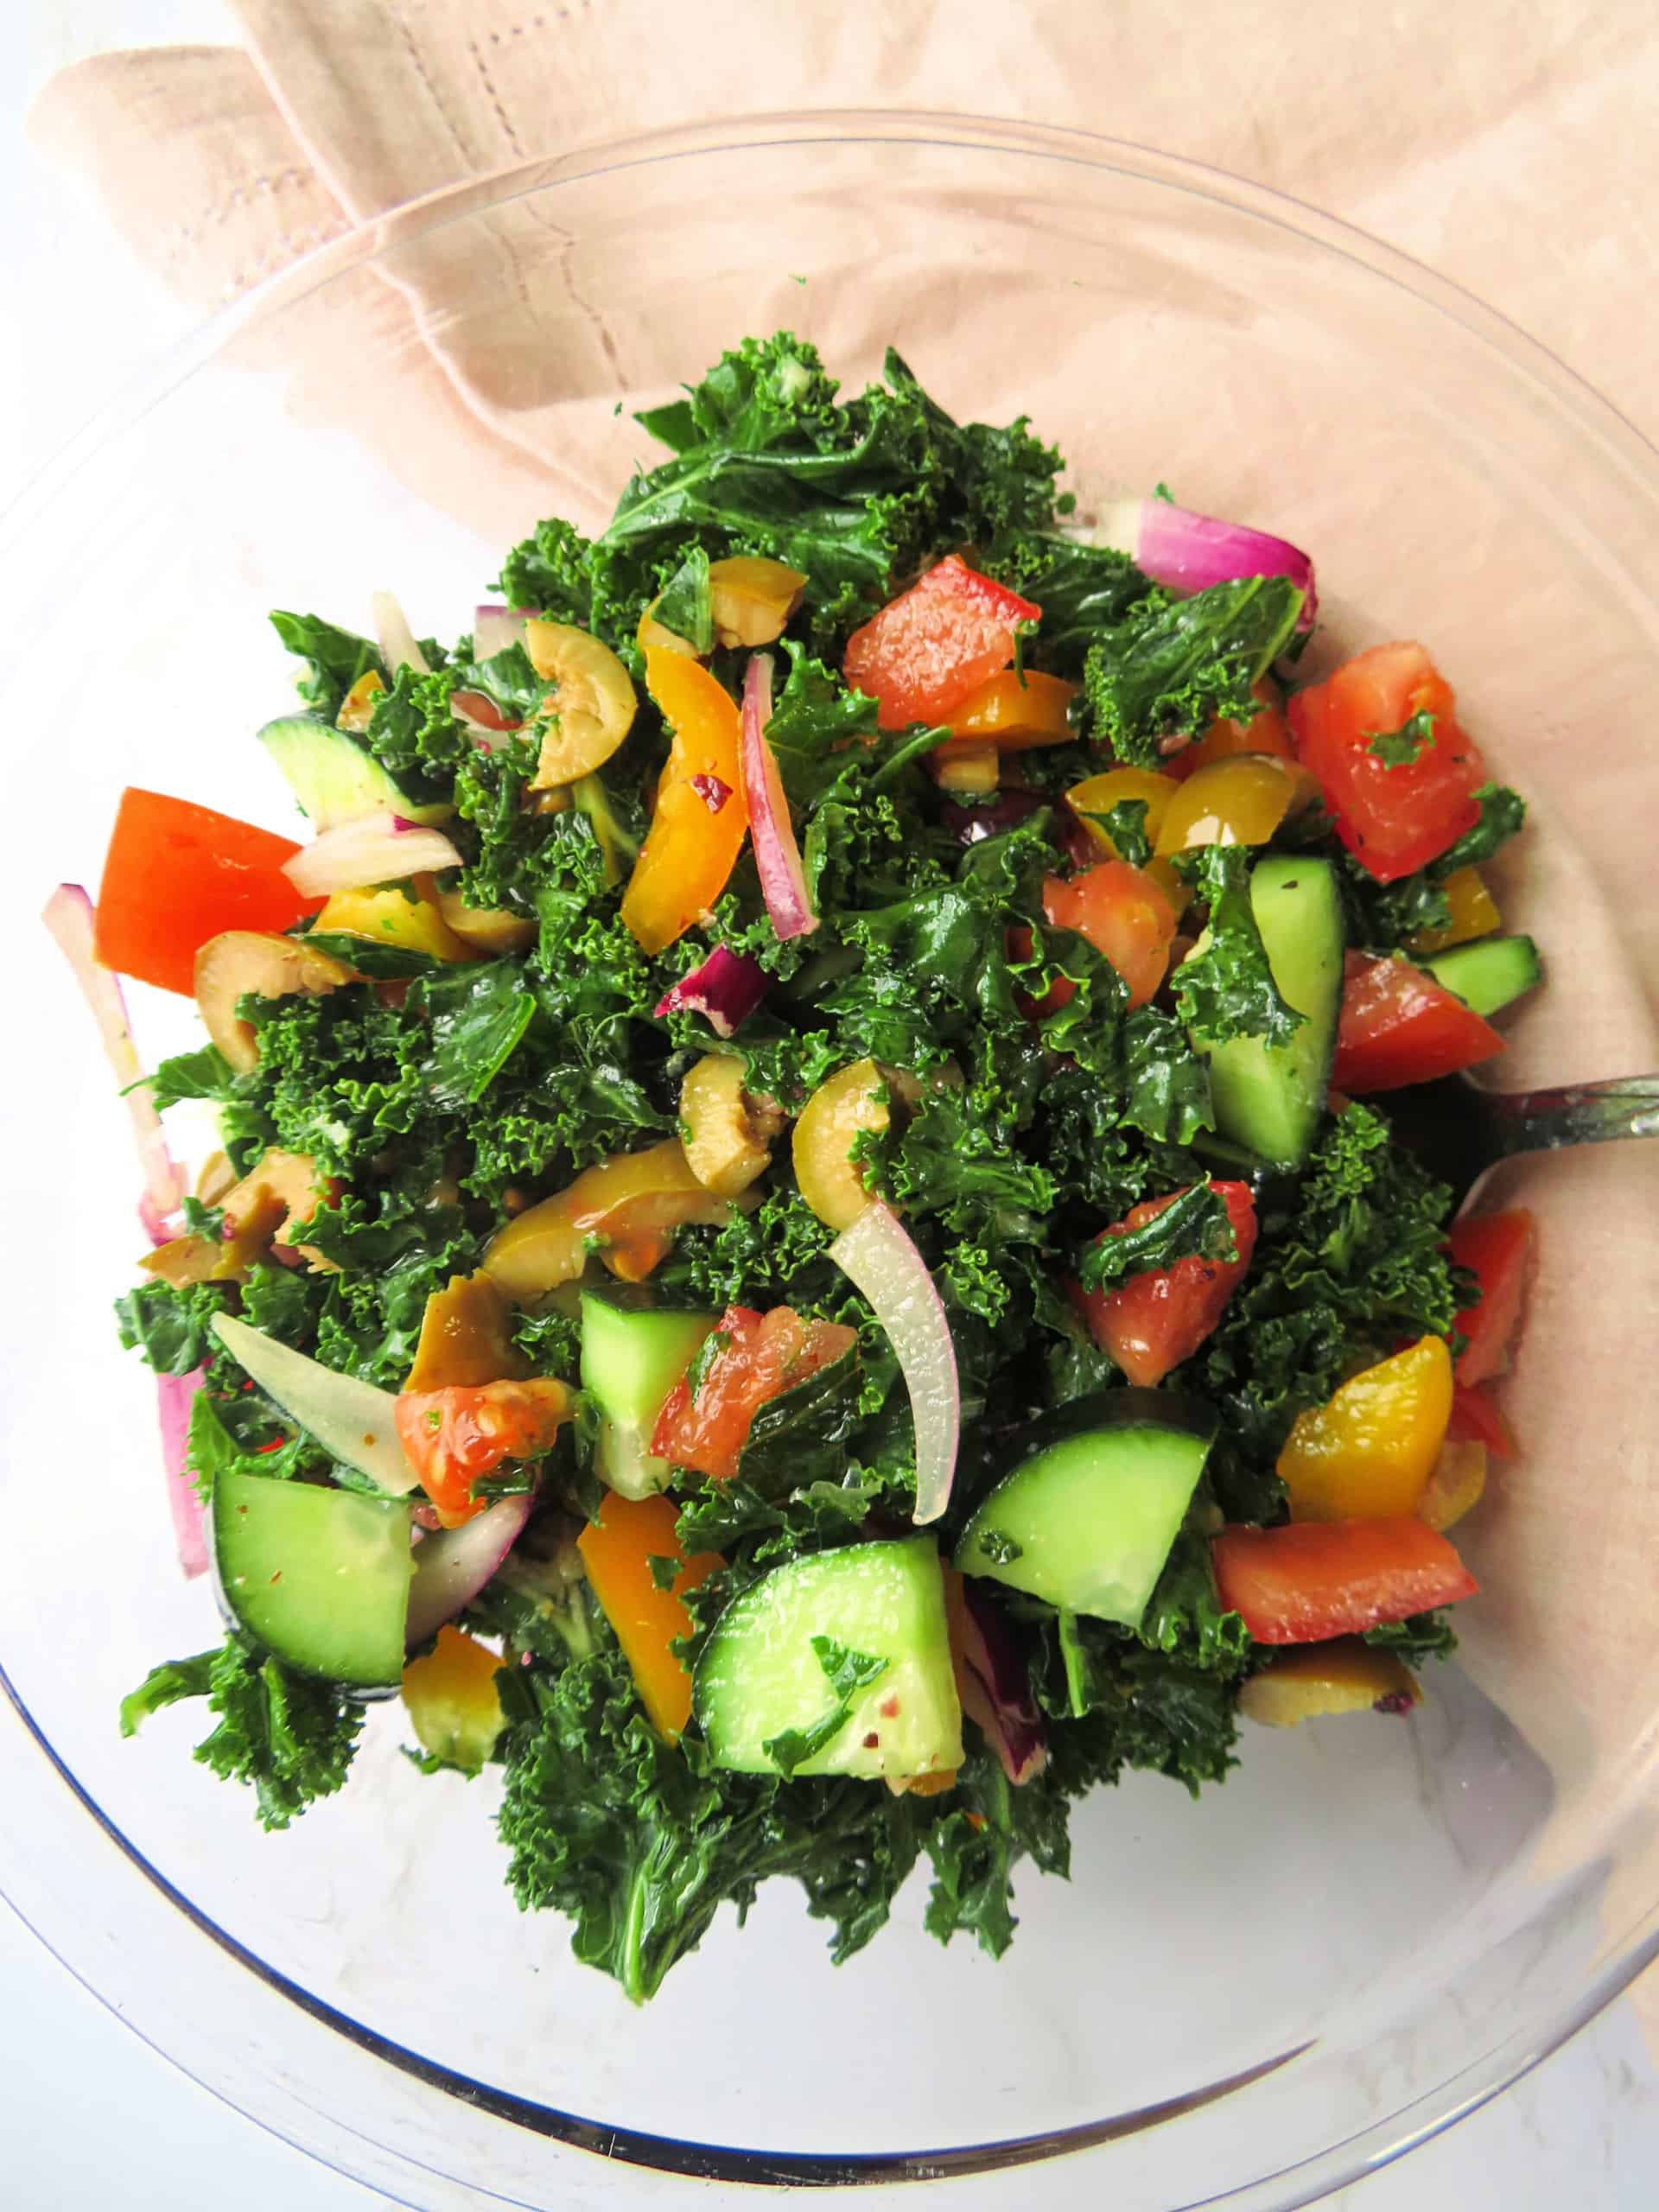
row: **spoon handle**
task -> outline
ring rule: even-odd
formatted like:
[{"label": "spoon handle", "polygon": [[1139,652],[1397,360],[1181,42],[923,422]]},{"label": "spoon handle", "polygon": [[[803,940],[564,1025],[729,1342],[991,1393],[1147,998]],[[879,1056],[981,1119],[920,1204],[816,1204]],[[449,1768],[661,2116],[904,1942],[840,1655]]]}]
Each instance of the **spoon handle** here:
[{"label": "spoon handle", "polygon": [[1659,1073],[1522,1093],[1486,1093],[1483,1101],[1489,1112],[1492,1153],[1497,1157],[1575,1145],[1659,1135]]}]

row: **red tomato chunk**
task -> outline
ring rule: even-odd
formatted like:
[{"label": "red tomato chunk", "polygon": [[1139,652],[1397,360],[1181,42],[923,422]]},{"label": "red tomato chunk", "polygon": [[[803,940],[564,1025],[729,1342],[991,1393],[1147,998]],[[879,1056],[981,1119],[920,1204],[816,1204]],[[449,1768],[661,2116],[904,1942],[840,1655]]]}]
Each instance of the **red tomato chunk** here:
[{"label": "red tomato chunk", "polygon": [[1417,1518],[1297,1522],[1270,1529],[1231,1526],[1213,1540],[1212,1554],[1223,1605],[1241,1614],[1253,1638],[1269,1644],[1320,1642],[1400,1620],[1475,1593],[1478,1586],[1448,1541]]},{"label": "red tomato chunk", "polygon": [[974,691],[1012,663],[1017,624],[1039,620],[1041,609],[972,569],[955,554],[938,563],[849,639],[842,671],[849,683],[879,701],[880,728],[897,730],[915,722],[939,724]]},{"label": "red tomato chunk", "polygon": [[1345,959],[1344,995],[1332,1084],[1342,1094],[1362,1096],[1426,1082],[1486,1061],[1503,1050],[1502,1035],[1454,995],[1408,961],[1350,951]]},{"label": "red tomato chunk", "polygon": [[[1094,1337],[1133,1384],[1152,1386],[1193,1354],[1213,1332],[1232,1294],[1247,1272],[1256,1238],[1256,1216],[1249,1189],[1240,1182],[1217,1182],[1214,1187],[1225,1204],[1238,1255],[1233,1262],[1185,1257],[1168,1268],[1147,1270],[1109,1290],[1074,1293]],[[1133,1207],[1124,1222],[1107,1229],[1100,1241],[1140,1230],[1183,1195],[1179,1192]]]},{"label": "red tomato chunk", "polygon": [[709,1341],[715,1349],[704,1365],[703,1354],[692,1365],[698,1380],[694,1392],[690,1375],[676,1385],[663,1405],[651,1442],[652,1454],[723,1481],[733,1477],[760,1408],[844,1355],[857,1340],[854,1329],[817,1319],[805,1319],[785,1306],[765,1313],[733,1306],[721,1316]]},{"label": "red tomato chunk", "polygon": [[[1292,697],[1287,714],[1303,764],[1317,779],[1341,841],[1379,882],[1390,883],[1434,860],[1475,824],[1480,811],[1475,793],[1487,775],[1479,751],[1457,724],[1455,696],[1421,644],[1402,642],[1373,647],[1340,667],[1329,679]],[[1432,738],[1412,760],[1392,764],[1372,748],[1373,739],[1401,731],[1420,712],[1433,717]]]},{"label": "red tomato chunk", "polygon": [[1534,1218],[1526,1209],[1515,1209],[1487,1216],[1466,1218],[1453,1224],[1448,1241],[1452,1262],[1476,1274],[1481,1291],[1476,1304],[1458,1315],[1455,1326],[1467,1341],[1454,1369],[1459,1383],[1473,1386],[1505,1371],[1524,1294],[1534,1235]]}]

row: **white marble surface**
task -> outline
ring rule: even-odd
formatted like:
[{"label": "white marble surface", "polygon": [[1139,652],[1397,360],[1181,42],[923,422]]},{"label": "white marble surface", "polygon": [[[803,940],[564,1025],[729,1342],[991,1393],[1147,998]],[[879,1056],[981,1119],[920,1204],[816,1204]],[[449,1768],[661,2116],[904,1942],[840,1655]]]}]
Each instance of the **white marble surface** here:
[{"label": "white marble surface", "polygon": [[[242,2212],[349,2212],[382,2200],[319,2167],[193,2085],[61,1970],[7,1910],[0,1912],[0,2202],[53,2212],[84,2212],[117,2203],[129,2212],[217,2212],[232,2193]],[[0,28],[0,205],[7,216],[10,314],[0,319],[0,501],[7,499],[137,365],[179,334],[178,311],[112,247],[99,219],[26,154],[20,130],[27,96],[53,68],[81,54],[128,43],[234,38],[229,11],[214,0],[29,0]],[[1627,2005],[1618,2005],[1517,2087],[1399,2165],[1328,2202],[1345,2212],[1645,2212],[1659,2195],[1659,2076]],[[51,334],[77,326],[90,296],[100,303],[99,346],[63,346]]]}]

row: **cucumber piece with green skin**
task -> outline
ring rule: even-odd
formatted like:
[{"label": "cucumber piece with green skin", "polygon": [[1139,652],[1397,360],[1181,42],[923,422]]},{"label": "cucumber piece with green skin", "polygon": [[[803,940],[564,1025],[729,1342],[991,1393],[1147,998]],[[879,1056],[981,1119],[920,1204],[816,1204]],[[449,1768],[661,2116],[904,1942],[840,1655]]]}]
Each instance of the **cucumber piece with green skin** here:
[{"label": "cucumber piece with green skin", "polygon": [[1258,861],[1250,876],[1250,903],[1275,983],[1287,1003],[1305,1017],[1285,1045],[1269,1047],[1261,1038],[1242,1037],[1217,1046],[1193,1039],[1194,1048],[1209,1062],[1217,1132],[1272,1166],[1300,1166],[1313,1147],[1325,1106],[1342,999],[1345,929],[1335,868],[1329,862],[1298,855],[1275,855]]},{"label": "cucumber piece with green skin", "polygon": [[1457,947],[1419,963],[1429,975],[1459,998],[1478,1015],[1487,1019],[1535,987],[1541,980],[1541,968],[1535,942],[1528,935],[1493,937]]},{"label": "cucumber piece with green skin", "polygon": [[581,1294],[581,1382],[600,1409],[594,1466],[602,1481],[623,1497],[638,1500],[665,1488],[671,1471],[670,1463],[650,1453],[650,1440],[664,1400],[686,1371],[716,1323],[714,1313],[629,1306],[619,1299],[586,1290]]},{"label": "cucumber piece with green skin", "polygon": [[961,1713],[951,1664],[940,1561],[931,1535],[861,1543],[786,1560],[744,1590],[721,1615],[702,1650],[694,1677],[694,1709],[716,1765],[736,1771],[898,1778],[956,1769],[962,1761]]},{"label": "cucumber piece with green skin", "polygon": [[318,835],[371,813],[391,811],[421,825],[435,825],[448,819],[454,810],[448,804],[423,804],[410,798],[380,763],[353,735],[315,717],[290,716],[268,722],[257,734],[287,782],[297,803]]},{"label": "cucumber piece with green skin", "polygon": [[238,1626],[261,1648],[298,1670],[355,1688],[395,1688],[401,1681],[412,1559],[410,1509],[397,1501],[226,1470],[214,1482],[211,1511],[214,1566],[221,1599]]},{"label": "cucumber piece with green skin", "polygon": [[959,1543],[954,1564],[966,1574],[993,1579],[1066,1611],[1137,1627],[1184,1520],[1217,1433],[1217,1415],[1202,1400],[1162,1390],[1128,1388],[1082,1399],[1027,1433],[1018,1460],[974,1512]]}]

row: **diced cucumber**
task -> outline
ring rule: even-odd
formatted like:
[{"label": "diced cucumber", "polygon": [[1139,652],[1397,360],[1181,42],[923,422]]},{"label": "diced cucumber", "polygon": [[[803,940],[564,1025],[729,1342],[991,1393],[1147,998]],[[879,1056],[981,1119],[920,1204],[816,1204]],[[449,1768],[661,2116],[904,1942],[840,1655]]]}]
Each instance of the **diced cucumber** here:
[{"label": "diced cucumber", "polygon": [[221,1599],[240,1627],[262,1648],[297,1669],[357,1688],[395,1688],[402,1676],[411,1558],[410,1510],[400,1503],[298,1482],[273,1479],[229,1470],[213,1483],[212,1523],[215,1567]]},{"label": "diced cucumber", "polygon": [[1194,1040],[1195,1049],[1209,1059],[1217,1131],[1273,1166],[1298,1166],[1311,1150],[1325,1103],[1342,998],[1345,928],[1335,869],[1330,862],[1296,855],[1274,855],[1257,863],[1250,877],[1251,905],[1275,982],[1284,1000],[1305,1018],[1287,1044],[1271,1048],[1260,1038],[1238,1038],[1216,1047]]},{"label": "diced cucumber", "polygon": [[1183,1521],[1216,1434],[1217,1415],[1201,1401],[1166,1391],[1130,1388],[1081,1399],[1028,1433],[1020,1458],[976,1510],[959,1543],[955,1563],[964,1573],[994,1579],[1065,1610],[1137,1627]]},{"label": "diced cucumber", "polygon": [[1487,1019],[1536,986],[1541,980],[1541,969],[1535,942],[1528,935],[1495,937],[1459,946],[1421,962],[1421,965],[1446,988],[1456,994],[1476,1014]]},{"label": "diced cucumber", "polygon": [[447,821],[454,810],[449,804],[423,804],[412,799],[368,750],[352,735],[315,717],[289,716],[270,721],[257,733],[317,835],[375,811],[391,811],[416,823],[429,825]]},{"label": "diced cucumber", "polygon": [[954,1770],[962,1760],[961,1716],[950,1658],[940,1561],[931,1536],[859,1544],[787,1560],[745,1590],[721,1614],[699,1659],[694,1682],[694,1708],[717,1765],[739,1771],[899,1777]]},{"label": "diced cucumber", "polygon": [[258,1386],[334,1458],[365,1476],[391,1495],[401,1497],[419,1486],[419,1478],[401,1442],[396,1425],[396,1401],[391,1394],[327,1367],[233,1317],[217,1313],[212,1325],[221,1343]]},{"label": "diced cucumber", "polygon": [[716,1321],[712,1313],[627,1305],[619,1297],[584,1290],[581,1299],[581,1382],[600,1409],[594,1465],[602,1481],[622,1496],[637,1500],[663,1489],[669,1479],[670,1464],[649,1452],[650,1439],[665,1398],[683,1376]]}]

